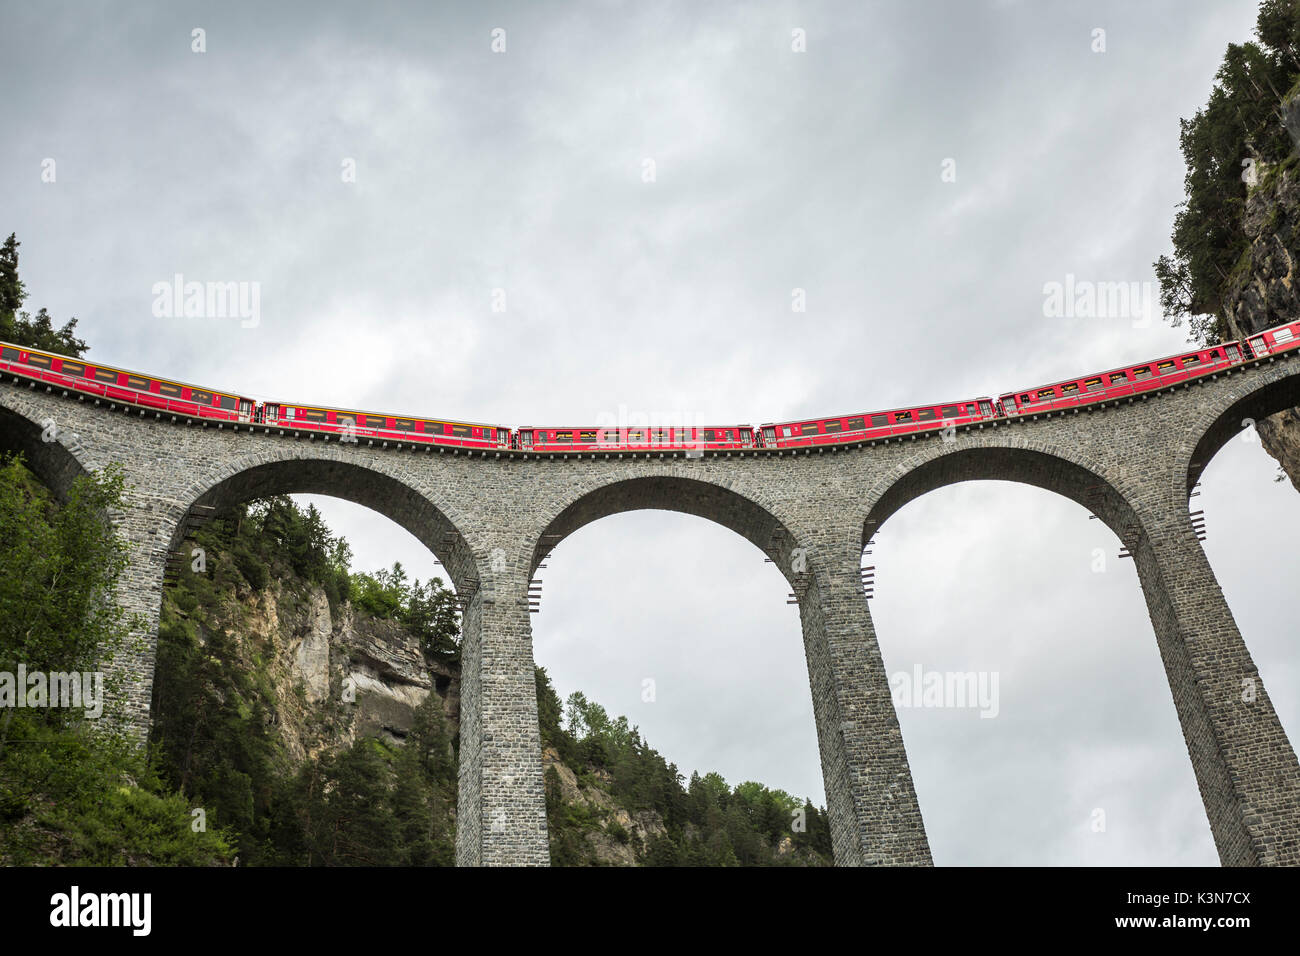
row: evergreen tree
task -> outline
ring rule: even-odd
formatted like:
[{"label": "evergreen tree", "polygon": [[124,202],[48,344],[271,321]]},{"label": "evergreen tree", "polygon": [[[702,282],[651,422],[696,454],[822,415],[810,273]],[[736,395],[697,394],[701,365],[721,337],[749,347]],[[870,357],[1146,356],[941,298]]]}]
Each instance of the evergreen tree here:
[{"label": "evergreen tree", "polygon": [[79,358],[88,350],[87,344],[75,336],[77,321],[74,317],[56,331],[46,309],[42,307],[35,317],[21,310],[27,297],[26,288],[18,276],[19,244],[13,232],[0,247],[0,341],[55,352]]}]

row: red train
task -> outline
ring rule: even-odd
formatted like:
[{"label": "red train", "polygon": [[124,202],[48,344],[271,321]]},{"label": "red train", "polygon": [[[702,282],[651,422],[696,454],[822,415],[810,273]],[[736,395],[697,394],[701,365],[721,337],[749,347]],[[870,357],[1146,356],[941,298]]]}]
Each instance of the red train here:
[{"label": "red train", "polygon": [[796,448],[860,442],[1101,402],[1163,388],[1259,358],[1300,347],[1300,320],[1249,336],[1246,342],[1228,342],[1108,371],[1002,394],[997,401],[984,397],[916,407],[766,424],[756,428],[745,425],[686,426],[530,426],[512,430],[505,426],[332,408],[291,402],[262,402],[227,391],[215,390],[0,342],[0,370],[53,386],[155,411],[257,427],[336,434],[341,441],[362,440],[486,450],[550,453],[618,451],[717,451]]}]

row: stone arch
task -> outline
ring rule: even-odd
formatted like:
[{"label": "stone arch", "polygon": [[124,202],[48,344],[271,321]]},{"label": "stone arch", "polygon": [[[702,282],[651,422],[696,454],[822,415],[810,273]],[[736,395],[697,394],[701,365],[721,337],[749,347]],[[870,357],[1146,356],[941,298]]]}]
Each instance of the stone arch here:
[{"label": "stone arch", "polygon": [[1230,377],[1216,389],[1207,389],[1198,407],[1199,411],[1187,433],[1176,445],[1174,479],[1181,484],[1171,490],[1172,499],[1184,504],[1211,460],[1228,442],[1241,433],[1245,419],[1260,422],[1277,413],[1300,405],[1300,351],[1290,351]]},{"label": "stone arch", "polygon": [[462,593],[474,593],[479,583],[478,563],[459,525],[455,508],[383,461],[358,462],[330,447],[308,455],[252,454],[235,459],[192,481],[178,496],[177,503],[166,506],[159,527],[170,538],[160,542],[169,551],[178,547],[186,532],[188,522],[198,509],[209,507],[218,509],[255,498],[287,494],[319,494],[343,499],[368,508],[392,520],[422,542],[446,568],[454,586]]},{"label": "stone arch", "polygon": [[1119,480],[1105,464],[1063,449],[1010,436],[1004,439],[971,444],[961,442],[932,443],[887,472],[865,496],[866,512],[861,525],[863,546],[890,516],[912,501],[940,487],[974,480],[996,480],[1020,482],[1051,491],[1078,503],[1105,523],[1127,547],[1134,549],[1143,536],[1143,521],[1134,509]]},{"label": "stone arch", "polygon": [[[864,540],[905,504],[938,487],[969,480],[1012,480],[1037,486],[1072,499],[1103,519],[1131,552],[1216,848],[1224,865],[1275,863],[1293,859],[1298,843],[1294,837],[1296,761],[1207,563],[1186,514],[1186,458],[1161,460],[1121,481],[1109,467],[1069,448],[1029,442],[1013,436],[971,446],[932,446],[900,463],[869,492],[863,524]],[[1250,401],[1287,402],[1276,390],[1265,400],[1251,387],[1217,403],[1218,414],[1206,414],[1204,435]],[[1167,492],[1176,485],[1183,498],[1176,509]],[[1189,437],[1182,454],[1191,455],[1198,439]],[[1242,695],[1243,680],[1253,693],[1247,701]]]},{"label": "stone arch", "polygon": [[[779,508],[762,493],[730,482],[724,485],[668,469],[656,474],[645,474],[606,482],[590,481],[579,483],[542,519],[540,536],[524,543],[523,559],[531,577],[546,554],[573,532],[606,516],[638,510],[664,510],[693,515],[718,524],[748,540],[773,559],[792,586],[802,586],[806,572],[792,567],[792,552],[797,546],[811,544],[810,536],[797,527],[795,522],[778,516]],[[815,549],[810,548],[807,557],[809,569],[816,563]]]},{"label": "stone arch", "polygon": [[0,406],[0,452],[18,452],[23,455],[27,465],[36,476],[60,500],[65,498],[74,480],[95,470],[97,466],[73,428],[41,410],[21,393],[5,390]]},{"label": "stone arch", "polygon": [[531,572],[556,545],[573,532],[604,517],[635,510],[665,510],[698,516],[735,532],[769,555],[796,594],[834,852],[837,865],[930,863],[930,856],[915,805],[915,796],[877,650],[853,610],[865,608],[855,570],[847,575],[842,525],[813,528],[789,516],[774,498],[733,479],[720,483],[668,466],[648,475],[580,483],[543,518],[538,535],[527,543],[524,557]]}]

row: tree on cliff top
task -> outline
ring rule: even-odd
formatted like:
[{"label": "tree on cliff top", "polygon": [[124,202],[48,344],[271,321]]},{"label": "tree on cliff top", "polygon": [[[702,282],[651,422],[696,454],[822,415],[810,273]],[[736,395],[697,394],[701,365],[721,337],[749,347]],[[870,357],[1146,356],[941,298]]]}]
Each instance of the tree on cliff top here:
[{"label": "tree on cliff top", "polygon": [[70,319],[62,328],[55,330],[46,309],[42,307],[35,317],[20,309],[28,296],[18,274],[18,242],[13,232],[0,248],[0,341],[56,352],[74,357],[81,357],[88,349],[87,343],[75,337],[76,319]]},{"label": "tree on cliff top", "polygon": [[1172,238],[1174,255],[1160,257],[1153,266],[1161,287],[1161,304],[1164,315],[1176,326],[1188,319],[1192,342],[1206,343],[1227,338],[1225,297],[1238,264],[1249,243],[1243,228],[1243,211],[1252,171],[1261,163],[1278,163],[1292,154],[1293,145],[1285,126],[1280,104],[1300,73],[1300,0],[1265,0],[1258,13],[1255,42],[1229,45],[1207,105],[1190,119],[1180,120],[1180,143],[1186,164],[1185,199],[1175,217]]}]

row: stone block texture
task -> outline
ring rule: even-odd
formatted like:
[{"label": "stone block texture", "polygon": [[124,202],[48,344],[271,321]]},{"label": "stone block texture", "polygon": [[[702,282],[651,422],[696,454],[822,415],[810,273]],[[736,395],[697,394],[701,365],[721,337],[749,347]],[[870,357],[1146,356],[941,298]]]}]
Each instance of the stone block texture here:
[{"label": "stone block texture", "polygon": [[1133,553],[1176,708],[1221,861],[1226,865],[1300,864],[1300,767],[1189,521],[1188,494],[1211,457],[1243,426],[1300,403],[1300,356],[1280,356],[1146,396],[1095,407],[834,449],[706,453],[702,458],[655,452],[548,455],[440,450],[364,440],[349,443],[279,428],[221,426],[116,406],[7,377],[0,384],[0,448],[23,450],[36,473],[59,495],[77,475],[116,463],[125,470],[129,490],[122,513],[111,516],[130,546],[130,563],[118,598],[147,621],[140,649],[117,660],[128,690],[110,709],[140,739],[147,733],[164,567],[198,505],[217,507],[269,493],[323,493],[367,505],[408,529],[440,559],[465,603],[457,856],[460,865],[544,865],[549,862],[527,586],[541,560],[573,531],[606,515],[637,509],[667,509],[698,515],[739,533],[773,559],[797,594],[836,861],[843,865],[929,865],[931,856],[872,620],[859,580],[861,548],[895,511],[930,490],[959,481],[994,479],[1027,482],[1065,495],[1101,518]]}]

